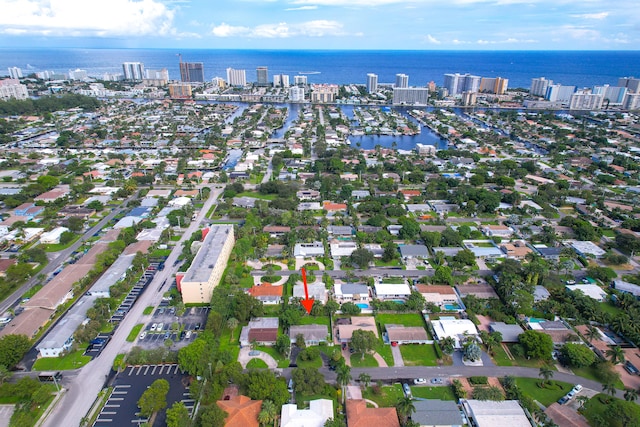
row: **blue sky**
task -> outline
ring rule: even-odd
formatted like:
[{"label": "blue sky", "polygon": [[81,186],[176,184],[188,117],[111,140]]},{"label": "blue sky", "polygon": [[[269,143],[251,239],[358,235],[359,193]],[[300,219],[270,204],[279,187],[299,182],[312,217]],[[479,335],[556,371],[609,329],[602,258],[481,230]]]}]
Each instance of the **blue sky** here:
[{"label": "blue sky", "polygon": [[585,49],[623,50],[638,49],[640,38],[640,9],[636,0],[343,0],[0,0],[0,47],[91,47],[255,49],[377,49],[542,50]]}]

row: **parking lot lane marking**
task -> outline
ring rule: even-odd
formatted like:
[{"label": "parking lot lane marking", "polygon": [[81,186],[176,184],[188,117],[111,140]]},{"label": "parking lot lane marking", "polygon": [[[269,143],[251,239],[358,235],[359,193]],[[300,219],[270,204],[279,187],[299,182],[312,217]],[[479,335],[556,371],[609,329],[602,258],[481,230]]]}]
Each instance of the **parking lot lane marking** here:
[{"label": "parking lot lane marking", "polygon": [[113,388],[115,389],[122,388],[131,388],[131,385],[127,384],[123,384],[125,385],[117,385]]},{"label": "parking lot lane marking", "polygon": [[138,369],[137,373],[136,371],[136,376],[139,375],[142,369],[142,367],[141,365]]},{"label": "parking lot lane marking", "polygon": [[117,398],[113,397],[109,399],[109,401],[113,400],[114,401],[121,401],[125,399],[123,398]]},{"label": "parking lot lane marking", "polygon": [[116,412],[104,412],[101,414],[108,415],[115,415],[118,413]]},{"label": "parking lot lane marking", "polygon": [[131,365],[128,375],[130,376],[132,373],[134,369],[133,365],[132,367]]},{"label": "parking lot lane marking", "polygon": [[153,369],[151,373],[151,375],[155,375],[155,372],[158,366],[157,365],[153,365]]},{"label": "parking lot lane marking", "polygon": [[174,374],[177,374],[179,370],[179,366],[177,365],[175,365]]},{"label": "parking lot lane marking", "polygon": [[145,370],[144,375],[146,376],[150,367],[150,366],[147,365]]},{"label": "parking lot lane marking", "polygon": [[98,422],[113,422],[113,419],[103,419],[99,418],[95,421]]}]

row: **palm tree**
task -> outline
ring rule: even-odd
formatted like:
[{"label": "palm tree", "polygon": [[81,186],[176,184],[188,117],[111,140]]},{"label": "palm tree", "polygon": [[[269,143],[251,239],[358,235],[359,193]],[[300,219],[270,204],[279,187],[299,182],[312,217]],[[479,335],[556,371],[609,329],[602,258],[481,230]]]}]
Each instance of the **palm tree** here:
[{"label": "palm tree", "polygon": [[584,405],[588,402],[589,398],[588,396],[584,395],[580,395],[576,397],[576,401],[579,403],[579,407],[580,409],[584,407]]},{"label": "palm tree", "polygon": [[227,326],[230,330],[230,343],[233,339],[233,331],[237,328],[239,321],[235,318],[232,317],[227,320]]},{"label": "palm tree", "polygon": [[368,374],[364,372],[360,374],[358,378],[359,380],[364,386],[366,388],[370,385],[371,381],[371,376]]},{"label": "palm tree", "polygon": [[612,397],[615,396],[616,392],[616,387],[614,383],[609,382],[603,384],[602,387],[603,392],[607,393],[608,394]]},{"label": "palm tree", "polygon": [[626,388],[624,394],[624,398],[626,401],[635,402],[638,398],[638,390],[631,388]]},{"label": "palm tree", "polygon": [[543,384],[548,383],[546,384],[550,384],[551,377],[552,378],[553,378],[554,372],[549,366],[545,364],[545,365],[541,366],[539,370],[539,376],[544,379]]},{"label": "palm tree", "polygon": [[350,367],[343,362],[337,367],[336,372],[337,376],[336,381],[341,386],[342,390],[342,397],[344,402],[345,396],[345,389],[346,385],[350,382],[351,376]]},{"label": "palm tree", "polygon": [[600,332],[598,328],[590,324],[587,328],[587,332],[586,337],[590,343],[595,339],[600,338]]},{"label": "palm tree", "polygon": [[407,420],[416,409],[411,398],[407,396],[398,399],[396,406],[397,411],[403,421],[402,424],[404,425],[407,421]]},{"label": "palm tree", "polygon": [[262,404],[262,409],[260,413],[261,415],[263,412],[266,414],[267,424],[272,424],[277,420],[278,414],[278,410],[275,404],[270,400],[264,400]]},{"label": "palm tree", "polygon": [[270,423],[271,419],[269,414],[264,410],[261,410],[258,415],[257,419],[260,425],[262,426],[266,426]]},{"label": "palm tree", "polygon": [[609,357],[611,362],[614,364],[624,363],[625,359],[624,352],[620,346],[619,345],[611,348],[605,352],[607,357]]}]

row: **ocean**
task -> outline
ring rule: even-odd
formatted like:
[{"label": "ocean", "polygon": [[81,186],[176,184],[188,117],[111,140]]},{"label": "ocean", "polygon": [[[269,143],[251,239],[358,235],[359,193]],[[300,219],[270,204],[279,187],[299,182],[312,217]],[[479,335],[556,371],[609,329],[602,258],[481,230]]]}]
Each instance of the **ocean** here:
[{"label": "ocean", "polygon": [[520,87],[529,88],[532,78],[543,76],[558,83],[583,87],[606,84],[616,85],[619,77],[635,75],[640,78],[640,51],[410,51],[280,50],[199,50],[177,49],[0,49],[0,74],[8,74],[7,67],[21,67],[24,74],[46,70],[65,72],[78,68],[87,70],[89,75],[98,76],[106,72],[122,72],[122,62],[142,62],[147,69],[167,68],[171,79],[179,79],[178,54],[187,62],[203,62],[206,80],[217,76],[226,78],[226,68],[246,69],[247,81],[256,81],[256,66],[268,66],[270,80],[274,74],[287,74],[291,76],[306,72],[309,83],[365,84],[367,72],[378,74],[380,83],[393,83],[397,73],[408,74],[410,86],[422,86],[432,81],[441,86],[444,73],[469,73],[485,77],[508,77],[510,88]]}]

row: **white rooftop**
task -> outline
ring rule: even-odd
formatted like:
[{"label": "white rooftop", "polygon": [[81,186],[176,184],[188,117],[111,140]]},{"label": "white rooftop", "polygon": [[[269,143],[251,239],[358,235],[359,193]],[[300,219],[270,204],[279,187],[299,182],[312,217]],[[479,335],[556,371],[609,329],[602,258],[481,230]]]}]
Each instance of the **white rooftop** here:
[{"label": "white rooftop", "polygon": [[408,296],[412,293],[410,287],[406,284],[393,284],[375,283],[375,289],[376,295],[380,296],[391,295],[399,295]]},{"label": "white rooftop", "polygon": [[496,401],[465,400],[461,403],[468,417],[474,419],[476,427],[531,427],[531,424],[520,404],[516,400]]},{"label": "white rooftop", "polygon": [[323,427],[326,421],[334,416],[333,407],[333,401],[326,399],[317,399],[309,402],[309,409],[298,409],[296,404],[288,404],[282,406],[281,415],[281,427]]},{"label": "white rooftop", "polygon": [[605,291],[597,285],[593,284],[578,284],[574,285],[566,285],[566,288],[572,291],[581,291],[587,296],[598,301],[603,301],[607,295]]}]

